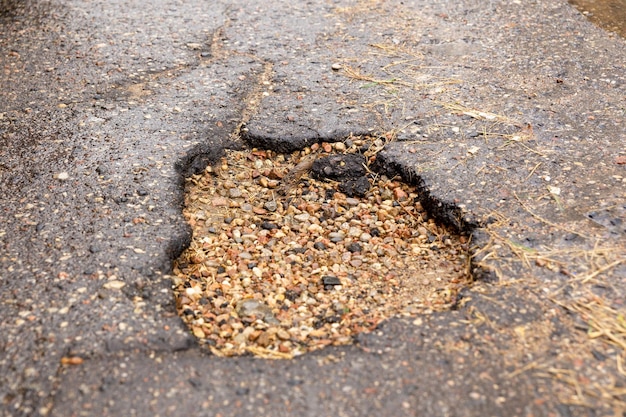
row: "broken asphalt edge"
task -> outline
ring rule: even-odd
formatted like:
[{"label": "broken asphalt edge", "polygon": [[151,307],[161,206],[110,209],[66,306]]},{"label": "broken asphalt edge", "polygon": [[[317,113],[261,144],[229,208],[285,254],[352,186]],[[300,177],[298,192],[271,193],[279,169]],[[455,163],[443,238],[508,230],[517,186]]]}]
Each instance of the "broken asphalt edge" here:
[{"label": "broken asphalt edge", "polygon": [[[458,205],[441,197],[431,191],[431,185],[413,168],[394,157],[392,152],[388,152],[385,145],[375,156],[373,161],[369,167],[373,172],[385,175],[390,178],[399,178],[404,182],[416,187],[419,202],[429,216],[458,234],[471,237],[473,243],[469,251],[468,257],[470,264],[468,270],[470,281],[478,281],[492,282],[497,279],[494,273],[478,264],[474,256],[488,241],[486,234],[478,232],[482,224],[473,216],[464,212]],[[314,129],[302,126],[303,135],[294,135],[290,137],[267,135],[252,133],[244,124],[230,135],[242,139],[246,147],[273,151],[279,153],[291,153],[322,142],[334,143],[344,141],[350,137],[373,135],[364,131],[356,133],[352,132],[344,132],[322,135]],[[178,173],[181,195],[184,194],[184,182],[189,176],[202,174],[206,167],[216,164],[225,154],[225,149],[242,149],[242,144],[237,142],[229,146],[212,146],[205,143],[197,145],[175,164]],[[189,247],[192,237],[191,227],[184,220],[185,232],[180,236],[173,238],[170,244],[171,263]],[[184,202],[180,201],[181,215]],[[253,129],[258,133],[262,129]]]}]

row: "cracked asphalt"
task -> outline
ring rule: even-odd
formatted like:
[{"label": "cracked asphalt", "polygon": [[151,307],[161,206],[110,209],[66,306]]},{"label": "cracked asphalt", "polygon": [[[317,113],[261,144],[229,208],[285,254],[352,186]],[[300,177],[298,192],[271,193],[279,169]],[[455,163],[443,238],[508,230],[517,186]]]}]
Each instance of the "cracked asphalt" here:
[{"label": "cracked asphalt", "polygon": [[[157,415],[256,416],[319,415],[470,416],[584,416],[619,415],[625,411],[623,346],[595,331],[590,317],[576,313],[578,304],[594,302],[624,313],[626,266],[626,40],[595,26],[565,1],[357,1],[259,3],[244,1],[42,1],[0,2],[0,319],[0,414],[8,416]],[[466,289],[458,310],[388,320],[372,333],[358,336],[353,346],[329,348],[288,361],[215,357],[200,348],[176,314],[170,280],[171,263],[189,243],[190,231],[182,217],[183,179],[217,160],[225,147],[257,146],[288,152],[319,141],[343,141],[349,134],[379,135],[389,143],[378,155],[373,169],[417,184],[431,216],[472,235],[474,285]]]}]

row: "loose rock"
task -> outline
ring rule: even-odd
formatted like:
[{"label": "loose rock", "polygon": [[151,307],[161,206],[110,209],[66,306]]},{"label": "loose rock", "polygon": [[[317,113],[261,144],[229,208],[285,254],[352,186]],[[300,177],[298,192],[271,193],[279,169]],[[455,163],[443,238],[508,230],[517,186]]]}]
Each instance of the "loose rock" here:
[{"label": "loose rock", "polygon": [[[414,188],[396,181],[368,177],[364,166],[365,158],[359,154],[323,155],[343,147],[326,143],[285,158],[268,151],[228,151],[220,170],[208,170],[190,180],[194,186],[186,198],[185,214],[194,228],[192,243],[175,264],[177,304],[180,315],[189,325],[190,331],[215,354],[228,356],[247,353],[270,357],[290,357],[328,346],[351,343],[355,334],[372,329],[383,320],[396,314],[414,314],[453,306],[457,292],[466,282],[463,253],[458,238],[426,218]],[[354,190],[361,183],[363,192]],[[432,251],[433,244],[442,249]],[[359,138],[359,147],[366,142]]]},{"label": "loose rock", "polygon": [[322,279],[322,283],[324,286],[325,290],[331,289],[335,286],[337,286],[341,285],[341,282],[337,277],[333,276],[323,276]]}]

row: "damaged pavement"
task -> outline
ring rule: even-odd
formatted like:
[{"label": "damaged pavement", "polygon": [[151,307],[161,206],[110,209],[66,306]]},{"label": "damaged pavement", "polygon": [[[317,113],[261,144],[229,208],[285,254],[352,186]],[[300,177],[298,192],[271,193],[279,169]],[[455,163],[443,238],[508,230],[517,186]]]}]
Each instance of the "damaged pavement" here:
[{"label": "damaged pavement", "polygon": [[[626,40],[593,25],[565,1],[526,2],[490,1],[295,2],[264,6],[253,2],[102,2],[0,2],[0,98],[0,409],[3,415],[236,415],[555,416],[617,415],[625,411],[624,328],[626,133]],[[371,169],[416,184],[429,215],[471,236],[474,284],[465,290],[456,310],[388,320],[371,333],[359,335],[352,346],[328,348],[287,361],[215,357],[200,347],[176,314],[170,279],[172,262],[190,242],[190,231],[182,216],[184,178],[219,160],[223,149],[250,146],[288,152],[316,143],[346,141],[350,136],[373,135],[385,143]]]}]

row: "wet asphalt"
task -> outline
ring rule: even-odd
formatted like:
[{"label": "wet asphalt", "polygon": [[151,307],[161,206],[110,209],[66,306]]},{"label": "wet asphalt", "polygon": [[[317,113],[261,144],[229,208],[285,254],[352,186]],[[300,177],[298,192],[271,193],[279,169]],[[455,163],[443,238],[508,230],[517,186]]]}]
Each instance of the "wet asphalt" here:
[{"label": "wet asphalt", "polygon": [[[553,290],[593,272],[584,256],[603,244],[617,248],[615,265],[602,271],[603,285],[592,291],[616,309],[624,308],[626,202],[626,40],[596,27],[565,1],[526,2],[502,1],[283,2],[269,6],[255,2],[93,1],[3,2],[0,17],[0,361],[0,412],[5,416],[56,415],[354,416],[359,415],[430,416],[561,416],[614,415],[620,404],[586,394],[583,402],[554,369],[570,369],[582,386],[626,382],[614,364],[621,351],[586,339],[584,323],[553,300]],[[177,316],[170,286],[171,261],[186,247],[191,234],[181,214],[185,177],[218,160],[224,147],[259,146],[287,152],[316,142],[345,140],[350,134],[371,134],[393,139],[377,157],[376,170],[416,183],[432,216],[472,236],[476,284],[465,291],[456,310],[389,320],[372,333],[358,336],[353,346],[330,348],[289,361],[215,357],[199,347]],[[515,248],[569,255],[555,262],[523,261]],[[559,300],[566,303],[580,294],[571,288]],[[577,359],[566,355],[572,345],[583,346]]]}]

